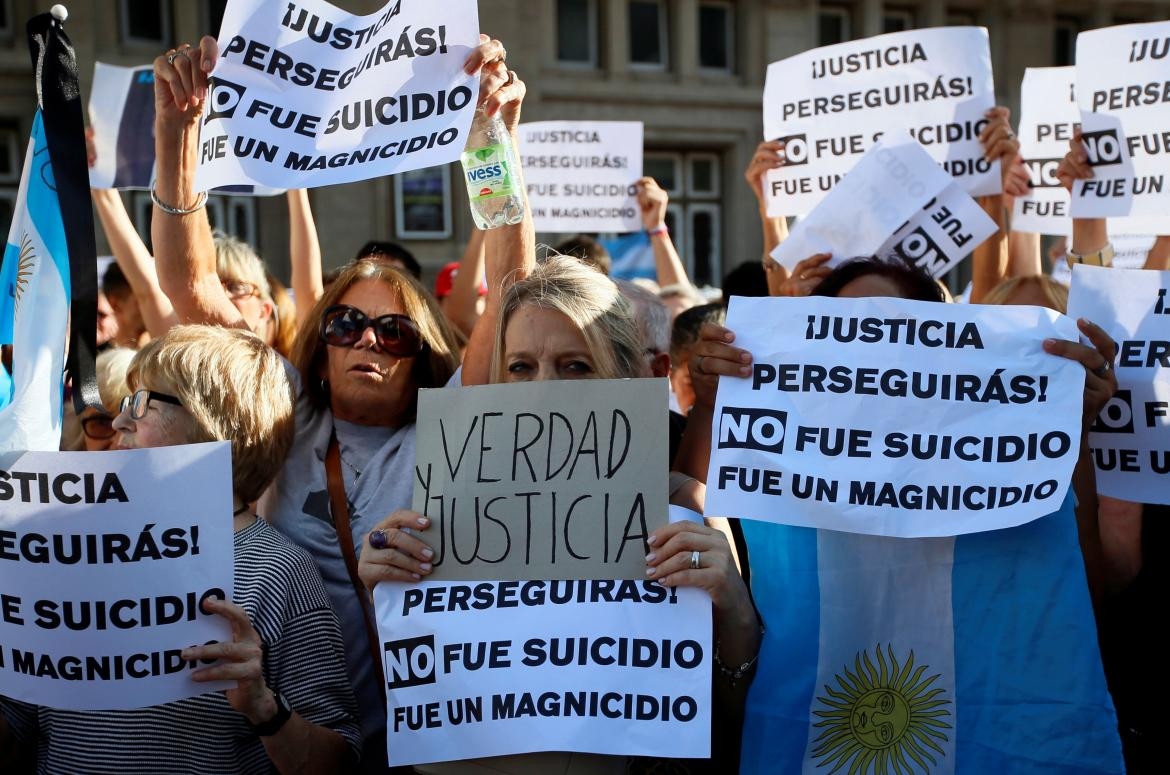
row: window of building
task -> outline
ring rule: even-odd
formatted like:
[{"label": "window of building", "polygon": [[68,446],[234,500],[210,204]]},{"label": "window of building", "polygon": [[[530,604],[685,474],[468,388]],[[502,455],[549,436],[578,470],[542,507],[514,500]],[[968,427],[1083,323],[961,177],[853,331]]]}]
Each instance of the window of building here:
[{"label": "window of building", "polygon": [[0,230],[0,234],[7,238],[11,225],[16,202],[22,166],[19,126],[15,120],[0,121]]},{"label": "window of building", "polygon": [[729,72],[733,69],[734,55],[734,9],[730,2],[704,1],[699,5],[699,62],[702,69],[725,72]]},{"label": "window of building", "polygon": [[1068,66],[1075,64],[1076,39],[1080,29],[1079,21],[1072,17],[1057,17],[1054,24],[1053,33],[1053,66]]},{"label": "window of building", "polygon": [[628,15],[630,42],[630,62],[633,67],[643,69],[665,69],[668,62],[667,18],[666,3],[662,0],[630,0],[628,7]]},{"label": "window of building", "polygon": [[818,46],[824,46],[844,42],[852,39],[852,13],[850,8],[842,6],[822,5],[818,13]]},{"label": "window of building", "polygon": [[171,37],[171,0],[120,0],[120,15],[122,39],[124,43],[155,47],[165,47],[169,45]]},{"label": "window of building", "polygon": [[666,225],[693,282],[699,285],[718,285],[722,278],[722,207],[720,201],[722,174],[721,156],[717,153],[700,151],[649,151],[644,154],[643,173],[654,178],[670,197],[666,218]]},{"label": "window of building", "polygon": [[223,16],[227,5],[227,0],[203,0],[204,18],[205,28],[212,37],[218,38],[221,28]]},{"label": "window of building", "polygon": [[557,61],[563,65],[594,68],[598,66],[598,47],[599,27],[598,0],[557,0],[556,6],[557,46]]},{"label": "window of building", "polygon": [[[256,200],[254,196],[223,194],[212,194],[207,197],[206,210],[211,228],[233,236],[258,249],[259,236]],[[153,213],[152,201],[149,192],[135,191],[131,193],[131,213],[135,227],[144,243],[149,249],[153,250],[151,238],[151,221]]]},{"label": "window of building", "polygon": [[905,8],[886,8],[883,14],[883,33],[899,32],[914,29],[916,25],[914,10]]},{"label": "window of building", "polygon": [[948,26],[978,26],[979,22],[977,12],[972,10],[949,10],[946,16],[946,22]]},{"label": "window of building", "polygon": [[452,232],[451,199],[451,185],[450,172],[446,166],[438,166],[401,173],[394,176],[394,196],[396,231],[399,239],[445,239],[450,237]]},{"label": "window of building", "polygon": [[11,6],[11,0],[0,0],[0,37],[7,38],[11,36],[14,30],[13,23],[13,12]]}]

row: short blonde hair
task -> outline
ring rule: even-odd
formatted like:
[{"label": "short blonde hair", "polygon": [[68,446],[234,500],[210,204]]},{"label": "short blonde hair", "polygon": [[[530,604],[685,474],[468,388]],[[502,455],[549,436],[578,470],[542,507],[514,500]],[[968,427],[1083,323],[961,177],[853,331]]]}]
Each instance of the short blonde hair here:
[{"label": "short blonde hair", "polygon": [[363,280],[376,280],[385,284],[397,297],[405,312],[418,327],[427,348],[414,359],[412,375],[416,389],[444,387],[458,366],[458,344],[454,334],[434,299],[415,278],[381,258],[371,257],[357,260],[344,268],[336,279],[330,283],[301,326],[289,358],[301,374],[303,392],[313,405],[321,409],[330,408],[327,387],[321,383],[319,372],[326,360],[327,346],[320,338],[320,328],[325,310],[338,304],[350,287]]},{"label": "short blonde hair", "polygon": [[1010,278],[999,283],[987,293],[982,302],[986,304],[1001,305],[1006,303],[1017,292],[1029,286],[1036,286],[1047,302],[1048,307],[1062,314],[1067,314],[1068,296],[1068,289],[1047,275],[1033,275]]},{"label": "short blonde hair", "polygon": [[174,326],[163,338],[151,341],[133,357],[126,379],[131,389],[149,385],[174,395],[192,419],[189,443],[223,440],[231,443],[233,466],[233,491],[246,503],[256,501],[280,471],[294,438],[294,392],[281,358],[258,337],[244,330],[195,325]]},{"label": "short blonde hair", "polygon": [[219,231],[212,233],[216,252],[217,274],[221,280],[234,280],[248,282],[256,286],[262,298],[272,300],[272,292],[267,279],[267,274],[263,261],[251,246],[239,239]]},{"label": "short blonde hair", "polygon": [[97,354],[96,363],[96,377],[100,398],[108,413],[116,414],[122,398],[130,392],[127,382],[127,373],[136,351],[128,348],[114,347]]},{"label": "short blonde hair", "polygon": [[513,284],[505,293],[497,321],[491,372],[493,383],[505,381],[505,332],[512,315],[522,307],[533,306],[562,313],[580,330],[588,345],[597,375],[604,379],[648,377],[646,360],[642,357],[644,345],[629,302],[621,293],[616,284],[601,272],[573,257],[554,254],[542,261],[528,277]]}]

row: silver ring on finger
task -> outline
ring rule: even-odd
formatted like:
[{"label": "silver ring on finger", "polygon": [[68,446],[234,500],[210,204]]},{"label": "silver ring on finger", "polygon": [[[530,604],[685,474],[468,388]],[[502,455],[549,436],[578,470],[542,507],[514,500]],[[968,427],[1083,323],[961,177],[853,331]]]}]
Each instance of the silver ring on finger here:
[{"label": "silver ring on finger", "polygon": [[1103,364],[1092,371],[1095,375],[1102,379],[1106,378],[1112,367],[1110,362],[1106,360]]},{"label": "silver ring on finger", "polygon": [[704,368],[704,361],[706,356],[700,356],[700,357],[696,365],[696,369],[698,373],[702,375],[708,374]]},{"label": "silver ring on finger", "polygon": [[186,53],[187,49],[182,49],[171,52],[167,57],[168,64],[173,65],[175,59],[180,56],[187,57]]},{"label": "silver ring on finger", "polygon": [[701,554],[699,550],[695,550],[691,552],[689,568],[692,570],[700,569],[701,565],[700,560]]}]

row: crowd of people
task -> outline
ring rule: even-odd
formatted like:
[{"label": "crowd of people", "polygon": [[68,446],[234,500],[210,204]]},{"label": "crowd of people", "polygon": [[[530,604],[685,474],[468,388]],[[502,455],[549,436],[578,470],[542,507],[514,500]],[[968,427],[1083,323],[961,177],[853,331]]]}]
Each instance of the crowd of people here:
[{"label": "crowd of people", "polygon": [[[237,688],[136,711],[68,712],[0,698],[0,768],[7,772],[387,772],[385,690],[370,590],[381,581],[414,583],[432,574],[434,554],[423,540],[430,521],[411,509],[419,389],[565,379],[670,378],[670,502],[703,513],[717,379],[750,375],[751,356],[724,325],[728,295],[886,297],[952,303],[947,289],[915,268],[862,257],[829,269],[827,256],[810,256],[789,273],[768,256],[787,235],[786,220],[766,216],[763,176],[786,163],[782,142],[761,143],[744,175],[759,200],[765,250],[728,276],[723,302],[708,303],[692,285],[665,226],[667,194],[650,178],[638,182],[638,200],[655,255],[656,283],[613,281],[603,248],[583,236],[539,258],[532,220],[473,234],[461,259],[444,268],[433,288],[423,285],[419,263],[399,244],[372,241],[336,271],[326,273],[306,191],[288,191],[291,281],[285,289],[249,244],[211,229],[195,180],[199,122],[218,48],[208,39],[174,49],[155,60],[157,170],[150,251],[138,237],[116,190],[93,190],[94,203],[116,261],[102,279],[98,372],[103,409],[92,408],[67,422],[62,449],[137,449],[215,440],[230,442],[233,461],[235,596],[205,606],[231,624],[232,641],[186,650],[184,660],[218,660],[194,673],[197,681],[232,680]],[[418,766],[419,772],[692,772],[767,771],[773,746],[786,744],[770,698],[786,680],[781,652],[787,550],[796,528],[729,519],[671,523],[648,537],[647,577],[665,586],[702,588],[711,599],[714,627],[712,758],[705,760],[651,760],[555,752]],[[1045,340],[1045,351],[1085,368],[1081,454],[1070,498],[1043,522],[1052,529],[1035,540],[1078,542],[1130,771],[1152,773],[1161,699],[1142,688],[1144,673],[1156,670],[1149,617],[1154,601],[1160,508],[1097,497],[1087,437],[1092,421],[1117,388],[1114,343],[1093,321],[1077,323],[1087,342]],[[1068,292],[1045,274],[1038,236],[1013,233],[1006,215],[1028,185],[1007,109],[995,108],[981,136],[988,159],[1002,162],[1005,192],[979,201],[1001,228],[974,252],[968,303],[1040,305],[1064,313]],[[465,68],[480,75],[482,108],[517,134],[525,83],[507,67],[503,44],[484,36]],[[1068,254],[1085,257],[1108,247],[1104,220],[1076,220]],[[1064,184],[1092,176],[1078,134],[1059,170]],[[1162,236],[1150,252],[1147,268],[1170,269],[1170,236]],[[1015,606],[1010,586],[989,587],[986,606]],[[1096,642],[1071,644],[1096,660]]]}]

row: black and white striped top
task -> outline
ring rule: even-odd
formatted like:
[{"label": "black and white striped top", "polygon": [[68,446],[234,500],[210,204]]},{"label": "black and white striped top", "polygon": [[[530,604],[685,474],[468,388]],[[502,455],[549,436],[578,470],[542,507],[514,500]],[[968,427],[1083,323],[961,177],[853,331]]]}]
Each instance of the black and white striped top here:
[{"label": "black and white striped top", "polygon": [[[117,775],[173,773],[269,773],[275,771],[259,738],[250,731],[245,718],[231,707],[221,691],[157,706],[130,711],[84,712],[57,710],[0,698],[0,705],[21,748],[35,744],[38,773],[113,773]],[[335,730],[344,737],[356,759],[360,741],[356,704],[346,672],[339,626],[313,559],[260,519],[234,535],[235,602],[244,608],[265,645],[263,668],[267,686],[283,695],[295,711],[309,722]]]}]

